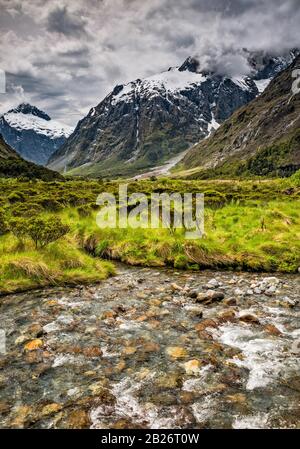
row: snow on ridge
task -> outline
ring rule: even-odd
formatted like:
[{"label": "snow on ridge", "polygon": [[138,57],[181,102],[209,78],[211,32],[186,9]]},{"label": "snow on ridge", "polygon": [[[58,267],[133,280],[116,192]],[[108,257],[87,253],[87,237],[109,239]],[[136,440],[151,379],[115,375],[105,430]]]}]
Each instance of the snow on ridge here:
[{"label": "snow on ridge", "polygon": [[271,82],[272,78],[267,78],[269,79],[254,80],[254,82],[256,85],[260,94],[261,93],[266,89],[270,82]]},{"label": "snow on ridge", "polygon": [[46,137],[53,138],[68,137],[73,132],[73,128],[56,121],[52,120],[48,121],[41,118],[32,114],[25,114],[21,113],[10,112],[3,115],[4,118],[9,125],[19,131],[30,130],[34,131],[38,134],[48,136]]},{"label": "snow on ridge", "polygon": [[235,76],[231,78],[231,79],[235,84],[243,90],[246,91],[250,90],[250,88],[246,81],[247,77],[243,76]]},{"label": "snow on ridge", "polygon": [[126,102],[132,100],[132,95],[138,87],[139,92],[144,91],[153,95],[159,94],[162,89],[173,93],[183,91],[187,89],[194,84],[200,84],[206,81],[207,77],[200,73],[196,73],[188,71],[180,71],[176,68],[146,78],[140,82],[131,82],[125,85],[119,93],[113,97],[112,104],[115,104],[120,101]]},{"label": "snow on ridge", "polygon": [[112,104],[115,104],[119,102],[120,101],[128,101],[130,98],[130,93],[131,95],[134,91],[135,87],[135,83],[133,82],[129,82],[128,84],[124,85],[122,89],[118,94],[114,95],[113,99],[112,100]]},{"label": "snow on ridge", "polygon": [[180,71],[177,69],[171,69],[171,70],[155,75],[149,77],[144,80],[144,83],[150,87],[154,87],[159,86],[163,87],[167,90],[172,91],[180,91],[184,90],[193,84],[199,84],[205,81],[207,77],[200,73],[196,73],[188,71]]}]

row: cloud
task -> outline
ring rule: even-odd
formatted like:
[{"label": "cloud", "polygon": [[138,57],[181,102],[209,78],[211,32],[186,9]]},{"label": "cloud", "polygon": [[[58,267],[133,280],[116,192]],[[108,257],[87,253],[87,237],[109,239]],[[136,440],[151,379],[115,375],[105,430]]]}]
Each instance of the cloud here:
[{"label": "cloud", "polygon": [[[8,85],[22,87],[27,100],[47,111],[52,116],[74,125],[90,108],[102,100],[115,85],[154,74],[175,65],[180,65],[190,55],[198,57],[201,67],[231,74],[247,72],[248,68],[242,48],[280,53],[290,48],[300,46],[300,15],[299,0],[209,0],[80,0],[0,0],[0,68],[7,72]],[[0,95],[0,111],[10,103],[14,107],[18,96],[11,89],[6,96]]]},{"label": "cloud", "polygon": [[50,13],[47,19],[47,30],[51,32],[55,32],[63,34],[67,36],[81,36],[86,34],[85,25],[86,27],[86,21],[81,17],[76,15],[69,12],[67,7],[65,6],[63,7],[57,7],[52,11]]}]

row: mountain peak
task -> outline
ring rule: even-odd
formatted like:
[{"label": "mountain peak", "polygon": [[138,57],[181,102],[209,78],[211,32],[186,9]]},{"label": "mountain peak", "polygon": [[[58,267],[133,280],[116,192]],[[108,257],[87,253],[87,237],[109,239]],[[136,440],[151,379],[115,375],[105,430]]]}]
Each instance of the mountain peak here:
[{"label": "mountain peak", "polygon": [[22,103],[17,107],[7,112],[10,113],[22,113],[26,115],[29,114],[36,116],[43,119],[47,121],[49,121],[51,120],[50,116],[41,110],[36,107],[31,105],[28,103]]},{"label": "mountain peak", "polygon": [[189,56],[179,68],[178,70],[181,71],[189,71],[194,73],[198,73],[200,64],[198,60],[193,57]]},{"label": "mountain peak", "polygon": [[256,80],[273,77],[281,71],[286,69],[300,53],[299,49],[295,48],[278,55],[262,51],[249,51],[244,49],[247,59],[250,68]]},{"label": "mountain peak", "polygon": [[[230,59],[210,61],[189,56],[180,67],[173,67],[167,70],[140,80],[135,80],[124,85],[117,85],[96,107],[92,108],[87,116],[80,121],[73,133],[61,148],[51,156],[48,166],[57,170],[70,171],[74,174],[87,174],[91,176],[126,176],[157,165],[176,156],[193,145],[209,136],[222,122],[230,117],[235,110],[255,99],[265,88],[277,72],[272,72],[273,64],[256,78],[257,71],[249,76],[228,74],[217,70],[222,62],[225,69],[230,63]],[[283,67],[286,63],[284,58],[278,58],[278,66]],[[236,65],[243,69],[245,64],[240,64],[239,57]],[[235,59],[231,64],[235,66]]]},{"label": "mountain peak", "polygon": [[50,156],[64,143],[66,139],[71,133],[73,129],[64,124],[51,119],[46,113],[27,103],[22,103],[17,107],[3,114],[0,118],[0,131],[8,144],[24,159],[41,165],[46,164]]},{"label": "mountain peak", "polygon": [[[222,179],[245,175],[264,176],[289,176],[300,168],[299,134],[300,124],[300,104],[298,95],[291,96],[292,72],[300,63],[300,54],[294,62],[282,71],[266,88],[263,95],[259,96],[249,104],[236,111],[226,122],[222,124],[213,136],[195,145],[185,156],[180,166],[187,170],[194,169],[194,177],[202,179],[217,177]],[[278,56],[276,60],[283,59]]]}]

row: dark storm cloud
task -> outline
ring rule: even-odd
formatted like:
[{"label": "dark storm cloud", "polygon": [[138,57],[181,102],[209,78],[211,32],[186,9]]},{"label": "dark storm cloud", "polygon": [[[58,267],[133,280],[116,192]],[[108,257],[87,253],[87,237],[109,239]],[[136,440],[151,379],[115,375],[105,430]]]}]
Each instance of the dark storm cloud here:
[{"label": "dark storm cloud", "polygon": [[53,10],[49,14],[47,21],[47,30],[51,32],[55,32],[63,34],[67,36],[81,36],[86,34],[85,25],[86,27],[86,22],[80,17],[70,13],[65,5],[64,7],[58,7]]},{"label": "dark storm cloud", "polygon": [[66,122],[76,125],[76,120],[102,99],[115,85],[156,73],[175,65],[179,65],[190,55],[199,57],[200,67],[230,74],[245,74],[249,69],[242,48],[278,53],[300,45],[300,15],[299,0],[104,0],[0,0],[0,68],[9,73],[10,89],[9,94],[0,96],[0,112],[22,100],[34,102],[55,117],[63,117]]}]

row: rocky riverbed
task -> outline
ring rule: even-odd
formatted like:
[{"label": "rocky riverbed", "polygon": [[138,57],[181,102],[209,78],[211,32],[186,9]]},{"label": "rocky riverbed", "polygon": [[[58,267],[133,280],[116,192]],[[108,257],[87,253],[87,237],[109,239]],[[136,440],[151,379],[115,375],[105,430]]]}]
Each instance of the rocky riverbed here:
[{"label": "rocky riverbed", "polygon": [[1,328],[6,334],[6,353],[0,356],[0,428],[300,428],[300,331],[299,320],[300,276],[274,276],[213,272],[191,273],[127,267],[119,266],[119,275],[96,286],[67,289],[59,288],[8,296],[0,299]]}]

